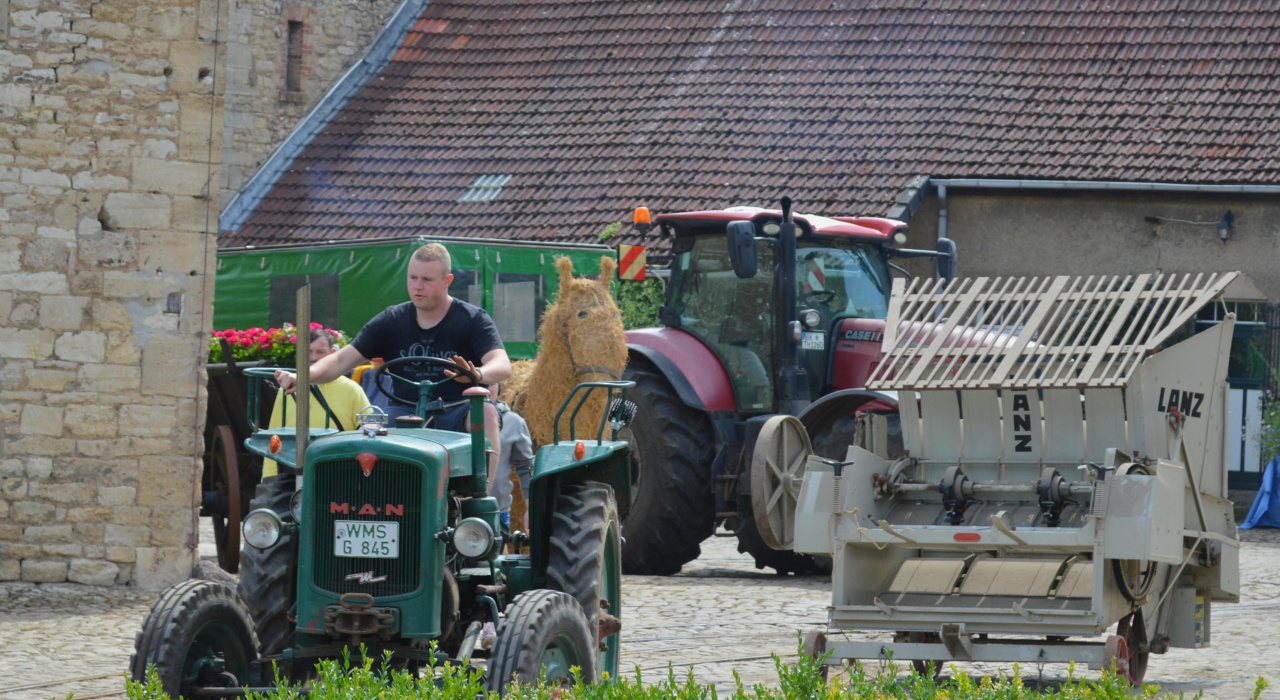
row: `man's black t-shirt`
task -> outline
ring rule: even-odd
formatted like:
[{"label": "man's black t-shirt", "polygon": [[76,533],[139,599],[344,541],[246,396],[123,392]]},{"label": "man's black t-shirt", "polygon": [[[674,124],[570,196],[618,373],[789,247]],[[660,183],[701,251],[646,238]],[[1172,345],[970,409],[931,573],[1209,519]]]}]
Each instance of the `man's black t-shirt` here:
[{"label": "man's black t-shirt", "polygon": [[[483,309],[455,298],[440,323],[429,329],[420,329],[416,317],[416,310],[411,301],[389,307],[366,324],[350,344],[365,358],[381,357],[387,362],[400,357],[434,357],[448,360],[457,354],[479,366],[484,355],[494,349],[502,349],[503,345],[493,320]],[[422,363],[407,363],[394,370],[396,374],[416,381],[429,380],[434,381],[443,378],[444,367]],[[435,389],[434,397],[447,402],[460,400],[463,392],[469,385],[458,382],[448,382]],[[409,402],[417,402],[417,390],[404,382],[394,381],[394,393]]]}]

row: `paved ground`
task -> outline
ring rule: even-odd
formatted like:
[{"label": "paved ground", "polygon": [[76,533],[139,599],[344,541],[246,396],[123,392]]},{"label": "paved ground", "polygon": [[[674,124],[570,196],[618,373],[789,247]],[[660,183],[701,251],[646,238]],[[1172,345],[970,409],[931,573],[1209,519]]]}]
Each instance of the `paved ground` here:
[{"label": "paved ground", "polygon": [[[733,540],[713,538],[703,545],[704,555],[676,577],[627,577],[624,583],[624,668],[639,668],[648,680],[665,674],[670,662],[680,677],[691,668],[698,679],[726,689],[732,686],[732,670],[736,668],[746,683],[777,683],[770,654],[794,655],[796,630],[821,628],[829,598],[829,582],[813,578],[779,577],[755,570],[748,559],[736,553]],[[81,700],[118,694],[137,630],[154,596],[129,589],[97,589],[74,585],[36,587],[28,584],[0,584],[0,700],[46,700],[73,692]],[[1205,651],[1178,650],[1152,658],[1147,680],[1190,696],[1201,690],[1207,699],[1248,698],[1258,674],[1280,681],[1280,648],[1275,631],[1280,625],[1280,531],[1242,532],[1242,604],[1220,606],[1214,610],[1214,647]],[[1060,680],[1065,673],[1063,667],[1047,667],[1045,680]],[[992,673],[997,669],[971,665],[970,672]],[[1271,689],[1263,697],[1280,699],[1280,689]]]}]

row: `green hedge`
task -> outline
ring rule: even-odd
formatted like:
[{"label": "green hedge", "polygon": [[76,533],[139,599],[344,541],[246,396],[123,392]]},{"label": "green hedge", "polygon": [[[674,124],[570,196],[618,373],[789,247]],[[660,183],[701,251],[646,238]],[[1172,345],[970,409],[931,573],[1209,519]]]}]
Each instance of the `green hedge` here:
[{"label": "green hedge", "polygon": [[[951,679],[938,685],[929,675],[908,674],[898,678],[894,672],[880,674],[875,664],[868,669],[858,664],[826,683],[820,679],[818,661],[800,653],[798,660],[787,664],[774,654],[779,683],[776,689],[759,684],[747,687],[735,673],[736,687],[726,700],[1037,700],[1051,698],[1065,700],[1128,700],[1133,697],[1154,698],[1161,692],[1158,685],[1146,685],[1139,691],[1109,671],[1096,681],[1077,678],[1071,665],[1067,680],[1058,687],[1039,691],[1025,686],[1015,663],[1012,676],[972,678],[962,669],[954,669]],[[437,670],[437,678],[417,678],[405,672],[388,670],[389,657],[379,662],[365,656],[362,665],[322,660],[310,699],[315,700],[469,700],[497,700],[496,694],[485,692],[480,669],[447,664]],[[645,681],[637,668],[633,678],[622,677],[610,683],[565,688],[534,685],[513,686],[506,697],[510,700],[720,700],[715,687],[695,682],[692,671],[681,681],[670,668],[665,678],[655,683]],[[126,681],[129,700],[168,700],[152,667],[145,682]],[[250,700],[292,700],[299,697],[297,691],[281,684],[273,693],[249,695]],[[1269,682],[1259,676],[1251,698],[1257,700]],[[891,661],[890,672],[899,667]]]}]

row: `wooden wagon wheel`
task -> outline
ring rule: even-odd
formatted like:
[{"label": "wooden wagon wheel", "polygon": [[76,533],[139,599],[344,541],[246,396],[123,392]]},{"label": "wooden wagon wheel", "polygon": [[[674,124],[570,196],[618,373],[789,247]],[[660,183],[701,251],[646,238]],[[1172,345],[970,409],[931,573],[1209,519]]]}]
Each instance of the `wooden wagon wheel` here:
[{"label": "wooden wagon wheel", "polygon": [[242,514],[240,475],[233,434],[229,425],[219,425],[214,429],[212,451],[213,473],[213,488],[217,493],[217,503],[211,514],[217,549],[219,567],[230,573],[237,573],[240,554],[240,533]]}]

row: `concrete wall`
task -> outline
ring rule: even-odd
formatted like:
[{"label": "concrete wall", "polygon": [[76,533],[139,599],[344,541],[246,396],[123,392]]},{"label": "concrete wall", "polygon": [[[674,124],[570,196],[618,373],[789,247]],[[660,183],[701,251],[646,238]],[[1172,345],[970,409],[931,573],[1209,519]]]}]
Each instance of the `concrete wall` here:
[{"label": "concrete wall", "polygon": [[[1146,272],[1206,272],[1240,270],[1274,303],[1280,300],[1280,200],[1226,195],[1202,196],[1129,193],[1081,193],[1060,195],[1021,191],[952,191],[948,195],[948,235],[959,245],[959,276],[1131,274]],[[933,247],[938,225],[938,197],[931,194],[911,218],[909,247]],[[1226,245],[1220,240],[1217,226],[1164,222],[1157,228],[1143,220],[1149,216],[1217,223],[1228,209],[1235,214],[1235,226]]]},{"label": "concrete wall", "polygon": [[[228,204],[302,118],[306,116],[379,33],[400,4],[400,0],[314,0],[307,2],[282,2],[278,0],[228,1],[226,32],[226,112],[221,128],[223,160],[219,211]],[[286,91],[285,72],[289,20],[303,22],[303,53],[301,91]]]},{"label": "concrete wall", "polygon": [[0,580],[161,586],[187,577],[193,558],[193,480],[198,462],[204,340],[210,313],[217,211],[214,207],[221,149],[217,139],[220,85],[214,85],[216,2],[192,0],[7,0],[7,34],[0,43]]}]

